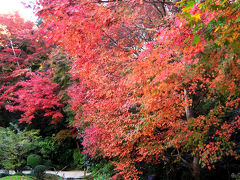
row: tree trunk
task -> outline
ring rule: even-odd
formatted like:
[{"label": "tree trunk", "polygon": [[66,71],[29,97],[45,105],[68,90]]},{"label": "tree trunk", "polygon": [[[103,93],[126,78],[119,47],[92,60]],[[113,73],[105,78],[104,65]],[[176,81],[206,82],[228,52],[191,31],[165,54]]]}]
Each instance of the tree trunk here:
[{"label": "tree trunk", "polygon": [[184,88],[184,101],[185,105],[186,119],[188,120],[192,118],[193,117],[191,107],[190,109],[189,101],[189,97],[188,92],[186,88]]},{"label": "tree trunk", "polygon": [[193,158],[192,169],[192,175],[194,179],[195,180],[200,180],[200,169],[199,162],[199,158],[200,157],[196,156]]},{"label": "tree trunk", "polygon": [[79,154],[81,154],[81,151],[80,146],[77,140],[76,141],[77,149]]},{"label": "tree trunk", "polygon": [[[200,157],[197,156],[193,157],[193,161],[191,167],[192,165],[191,169],[192,171],[192,175],[194,179],[195,180],[200,180],[200,173],[199,158]],[[189,102],[189,97],[188,92],[186,88],[184,88],[184,97],[185,105],[186,119],[188,120],[192,118],[193,117],[192,110],[190,107]]]}]

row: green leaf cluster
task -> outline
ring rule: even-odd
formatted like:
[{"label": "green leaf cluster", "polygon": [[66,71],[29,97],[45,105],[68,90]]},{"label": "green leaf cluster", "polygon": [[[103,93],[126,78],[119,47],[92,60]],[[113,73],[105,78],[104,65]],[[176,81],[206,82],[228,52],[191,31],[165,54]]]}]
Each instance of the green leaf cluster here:
[{"label": "green leaf cluster", "polygon": [[18,129],[16,125],[12,125],[12,127],[5,128],[1,127],[0,130],[0,155],[1,153],[0,160],[0,164],[4,169],[9,170],[14,170],[17,172],[21,171],[25,166],[26,164],[27,155],[38,148],[37,142],[41,138],[36,135],[38,135],[38,131],[34,130],[29,131],[23,130]]}]

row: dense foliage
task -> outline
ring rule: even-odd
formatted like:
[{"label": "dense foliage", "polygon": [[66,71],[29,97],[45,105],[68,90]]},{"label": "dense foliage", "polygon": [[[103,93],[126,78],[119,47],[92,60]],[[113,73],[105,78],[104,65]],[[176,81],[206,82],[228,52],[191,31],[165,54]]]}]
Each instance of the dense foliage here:
[{"label": "dense foliage", "polygon": [[[196,180],[200,178],[200,167],[214,168],[214,163],[226,156],[238,157],[237,142],[239,123],[239,2],[229,1],[181,1],[178,7],[174,3],[166,1],[125,1],[60,1],[38,1],[43,7],[38,14],[45,18],[44,28],[48,30],[48,42],[56,43],[63,46],[72,58],[71,75],[75,81],[69,91],[71,98],[71,104],[76,113],[75,120],[75,126],[84,130],[83,137],[83,145],[87,148],[85,152],[92,155],[116,158],[116,176],[123,175],[126,179],[137,178],[140,172],[136,165],[140,162],[155,162],[168,161],[169,156],[174,156],[188,166]],[[181,13],[175,14],[178,9]]]},{"label": "dense foliage", "polygon": [[[0,15],[0,85],[0,126],[4,127],[8,127],[10,123],[18,124],[20,130],[26,129],[30,131],[36,129],[40,131],[38,135],[44,137],[33,146],[42,146],[40,154],[46,159],[48,159],[58,168],[62,168],[70,163],[73,158],[72,154],[76,145],[71,143],[75,141],[70,137],[65,141],[61,145],[55,142],[54,138],[58,132],[64,129],[68,129],[65,117],[63,120],[63,110],[64,104],[58,93],[61,93],[62,84],[59,71],[60,67],[52,64],[53,60],[49,56],[53,56],[54,54],[53,48],[46,48],[45,43],[44,43],[37,27],[33,23],[26,21],[17,14],[13,15]],[[26,166],[26,158],[24,155],[22,163],[22,169]],[[65,158],[56,158],[62,154]],[[1,145],[5,141],[0,141]]]},{"label": "dense foliage", "polygon": [[19,130],[16,126],[12,126],[13,129],[7,128],[0,128],[0,143],[1,141],[0,148],[0,154],[1,152],[0,163],[1,167],[2,167],[7,170],[14,170],[18,172],[24,169],[26,165],[26,161],[27,157],[30,153],[34,151],[38,148],[37,143],[40,139],[37,131],[23,131]]},{"label": "dense foliage", "polygon": [[[117,1],[87,0],[38,0],[39,7],[38,14],[43,20],[38,29],[40,36],[38,43],[44,41],[42,47],[48,47],[50,52],[46,53],[47,58],[40,60],[41,67],[33,73],[29,73],[29,65],[16,58],[16,53],[20,47],[16,37],[11,37],[7,31],[9,25],[1,26],[4,46],[1,51],[5,58],[1,59],[3,65],[1,77],[11,80],[1,82],[1,94],[0,99],[5,108],[10,111],[22,111],[20,121],[30,123],[41,117],[47,117],[53,124],[62,120],[69,123],[68,127],[61,131],[55,137],[59,143],[69,138],[74,141],[79,152],[84,152],[92,158],[92,162],[99,158],[104,161],[99,163],[101,176],[106,178],[113,175],[111,162],[115,167],[113,178],[136,179],[143,178],[152,173],[161,172],[165,170],[174,177],[178,174],[177,169],[187,168],[193,178],[199,180],[203,171],[208,172],[215,168],[220,168],[221,164],[236,163],[235,168],[230,165],[225,167],[226,177],[231,178],[229,172],[238,173],[239,161],[239,140],[240,112],[239,108],[240,94],[239,84],[240,80],[240,6],[239,1],[221,0],[158,1],[136,0]],[[83,156],[74,154],[74,159],[82,167]],[[13,57],[14,61],[10,61],[13,68],[6,71],[3,67],[10,66],[5,61]],[[25,75],[21,78],[15,78],[20,72]],[[11,44],[15,38],[17,49]],[[75,127],[70,131],[66,130],[70,126]],[[22,59],[29,59],[27,55]],[[38,50],[42,53],[47,51]]]}]

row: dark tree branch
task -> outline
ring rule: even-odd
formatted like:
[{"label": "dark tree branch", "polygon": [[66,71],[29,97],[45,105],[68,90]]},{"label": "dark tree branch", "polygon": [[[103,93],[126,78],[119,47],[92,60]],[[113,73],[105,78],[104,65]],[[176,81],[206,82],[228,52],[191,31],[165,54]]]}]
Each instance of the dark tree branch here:
[{"label": "dark tree branch", "polygon": [[164,17],[163,13],[161,11],[155,3],[152,3],[153,7],[158,11],[162,18],[163,17]]},{"label": "dark tree branch", "polygon": [[172,5],[175,3],[171,2],[166,2],[165,0],[161,1],[152,1],[142,0],[146,3],[157,4],[161,4],[165,5],[164,4]]},{"label": "dark tree branch", "polygon": [[110,36],[103,30],[102,30],[105,35],[116,45],[118,45],[118,42],[115,40]]},{"label": "dark tree branch", "polygon": [[166,16],[166,13],[165,4],[163,4],[165,1],[165,0],[162,1],[164,2],[160,5],[162,5],[163,11],[164,12],[164,16]]}]

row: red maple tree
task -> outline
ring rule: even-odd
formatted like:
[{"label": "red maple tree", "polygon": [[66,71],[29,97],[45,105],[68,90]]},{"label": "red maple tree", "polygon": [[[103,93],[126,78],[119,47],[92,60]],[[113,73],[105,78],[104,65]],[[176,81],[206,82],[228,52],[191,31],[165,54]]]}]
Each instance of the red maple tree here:
[{"label": "red maple tree", "polygon": [[[237,157],[236,141],[233,137],[239,128],[239,115],[233,114],[239,107],[239,17],[239,13],[236,9],[237,3],[228,1],[205,1],[201,3],[195,3],[195,1],[181,2],[179,7],[183,11],[178,15],[174,15],[174,11],[178,8],[169,1],[158,1],[157,3],[148,1],[72,1],[68,0],[60,1],[51,1],[43,0],[38,2],[43,6],[39,14],[46,18],[43,27],[48,32],[48,41],[64,46],[72,61],[71,75],[75,81],[69,91],[72,107],[76,112],[75,123],[76,127],[85,129],[83,146],[87,147],[87,153],[107,157],[116,157],[120,160],[116,164],[117,176],[122,175],[126,179],[137,179],[140,172],[136,167],[137,162],[152,162],[167,161],[168,155],[167,150],[172,149],[172,154],[182,161],[190,168],[195,179],[200,179],[200,166],[207,166],[211,168],[213,164],[223,156],[228,155]],[[185,159],[186,154],[190,157],[191,162]],[[162,17],[168,13],[169,17]],[[224,117],[229,113],[230,117]]]},{"label": "red maple tree", "polygon": [[0,52],[0,65],[1,69],[0,74],[0,99],[1,107],[11,111],[21,111],[24,113],[19,121],[24,121],[30,123],[35,113],[39,113],[39,111],[43,111],[45,116],[52,116],[53,123],[59,120],[62,116],[58,108],[62,106],[56,94],[58,87],[57,83],[51,83],[51,75],[48,73],[39,72],[36,74],[32,73],[29,77],[30,72],[40,69],[46,60],[47,49],[44,46],[39,36],[37,29],[33,29],[34,25],[32,22],[26,21],[17,14],[12,15],[0,15],[0,43],[1,47]]}]

